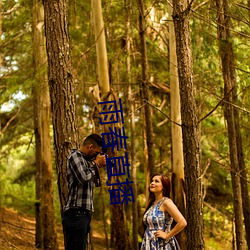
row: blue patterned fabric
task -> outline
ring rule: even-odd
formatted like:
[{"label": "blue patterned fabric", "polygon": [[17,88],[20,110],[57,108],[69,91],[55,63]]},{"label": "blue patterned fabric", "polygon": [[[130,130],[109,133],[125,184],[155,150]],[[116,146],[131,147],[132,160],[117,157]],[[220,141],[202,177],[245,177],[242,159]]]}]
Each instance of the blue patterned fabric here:
[{"label": "blue patterned fabric", "polygon": [[157,230],[161,230],[167,232],[171,231],[171,225],[173,221],[173,218],[167,213],[162,212],[159,208],[160,208],[161,204],[168,198],[165,197],[161,200],[155,205],[154,204],[148,209],[143,218],[143,222],[147,227],[144,234],[143,241],[141,246],[141,250],[179,250],[179,246],[177,241],[176,241],[175,237],[173,237],[168,240],[163,240],[165,239],[155,237],[154,234]]}]

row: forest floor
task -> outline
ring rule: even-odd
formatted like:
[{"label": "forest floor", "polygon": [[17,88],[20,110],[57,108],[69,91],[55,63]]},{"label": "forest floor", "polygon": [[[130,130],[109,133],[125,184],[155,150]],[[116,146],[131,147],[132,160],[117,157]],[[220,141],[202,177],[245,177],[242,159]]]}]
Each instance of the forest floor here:
[{"label": "forest floor", "polygon": [[[20,214],[16,211],[6,208],[0,208],[0,250],[35,250],[35,218],[33,217],[25,216]],[[98,231],[99,225],[98,227],[99,222],[92,220],[91,225],[93,232],[93,240],[94,250],[100,250],[105,249],[105,237],[103,232]],[[58,238],[59,250],[64,250],[63,241],[63,235],[61,225],[58,225],[57,230]]]}]

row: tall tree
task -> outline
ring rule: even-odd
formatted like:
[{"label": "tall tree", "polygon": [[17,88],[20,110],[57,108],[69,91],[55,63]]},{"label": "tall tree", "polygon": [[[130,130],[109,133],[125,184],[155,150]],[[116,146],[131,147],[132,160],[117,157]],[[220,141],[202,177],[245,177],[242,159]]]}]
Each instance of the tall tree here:
[{"label": "tall tree", "polygon": [[[93,0],[91,1],[93,16],[93,21],[95,37],[96,49],[97,73],[99,85],[98,85],[101,91],[101,95],[103,95],[107,94],[110,90],[109,78],[108,69],[108,62],[106,45],[106,41],[102,11],[101,0]],[[105,215],[105,208],[103,198],[102,196],[103,212],[103,217],[104,227],[106,242],[107,246],[106,247],[107,250],[109,249],[107,226]],[[97,130],[101,130],[100,124],[96,124],[95,128],[100,128]],[[101,195],[103,192],[103,188],[101,185],[101,191],[100,189]],[[97,96],[98,100],[99,102],[101,97],[101,96]],[[100,94],[99,92],[98,90],[98,94]],[[99,121],[96,122],[99,123]]]},{"label": "tall tree", "polygon": [[[139,29],[140,37],[141,59],[141,68],[142,72],[141,87],[141,96],[143,101],[145,105],[144,107],[145,125],[145,129],[147,149],[147,156],[148,163],[147,161],[146,165],[148,169],[147,173],[151,176],[153,175],[154,171],[155,164],[154,153],[153,129],[152,122],[152,110],[150,106],[147,102],[149,101],[149,88],[148,83],[149,79],[148,72],[148,61],[147,57],[146,36],[146,28],[145,9],[144,0],[138,0],[139,16]],[[147,180],[149,181],[149,176],[147,176]]]},{"label": "tall tree", "polygon": [[[236,104],[237,98],[236,73],[234,63],[234,57],[233,46],[230,31],[230,15],[229,4],[228,0],[216,0],[217,9],[218,17],[218,25],[219,51],[221,59],[223,76],[224,82],[225,110],[225,116],[227,123],[229,145],[230,153],[231,171],[231,175],[233,191],[234,203],[235,224],[236,234],[236,241],[237,249],[245,249],[244,231],[243,224],[243,212],[241,190],[241,171],[239,161],[239,157],[243,157],[239,153],[243,151],[238,147],[241,140],[239,130],[239,125],[238,112],[232,104]],[[244,215],[248,216],[244,218],[249,221],[249,203],[248,203],[245,209],[247,210]],[[246,226],[246,230],[250,230],[247,224]],[[237,135],[238,137],[238,144],[237,141]],[[248,199],[248,193],[247,195],[247,201]]]},{"label": "tall tree", "polygon": [[37,168],[36,173],[36,196],[38,200],[36,210],[36,247],[43,249],[58,249],[55,222],[53,195],[53,186],[52,163],[50,140],[50,109],[49,86],[48,88],[46,65],[47,61],[45,45],[44,28],[44,11],[42,1],[38,0],[34,0],[33,7],[33,51],[34,65],[35,81],[33,89],[34,111],[34,124],[36,143],[36,164]]},{"label": "tall tree", "polygon": [[[111,90],[110,92],[110,87],[107,55],[106,42],[105,36],[103,19],[102,12],[101,0],[93,0],[93,8],[94,26],[96,43],[97,65],[99,84],[101,92],[101,101],[107,101],[116,100],[115,96]],[[128,241],[127,236],[127,229],[124,208],[123,204],[115,204],[111,205],[113,233],[114,232],[113,242],[115,249],[120,250],[126,250]],[[102,129],[104,133],[109,133],[109,128],[115,129],[113,125],[110,124],[106,125],[102,125]],[[120,177],[116,176],[114,182]],[[114,156],[116,153],[114,151]],[[111,187],[114,188],[114,186]]]},{"label": "tall tree", "polygon": [[129,85],[128,88],[128,97],[130,113],[131,113],[130,118],[130,137],[131,145],[130,150],[132,175],[133,183],[133,189],[135,202],[132,203],[132,226],[133,224],[132,233],[133,243],[132,245],[134,250],[138,250],[138,215],[137,192],[137,184],[136,173],[135,150],[135,102],[131,84],[131,42],[130,44],[131,38],[131,5],[131,0],[124,0],[126,15],[126,63],[127,81]]},{"label": "tall tree", "polygon": [[241,188],[241,192],[242,198],[241,197],[242,202],[243,212],[244,218],[245,232],[248,249],[250,249],[250,199],[248,190],[248,186],[247,171],[245,163],[245,157],[243,151],[243,145],[241,132],[240,125],[239,111],[235,108],[234,107],[235,123],[236,134],[237,148],[237,152],[239,164]]},{"label": "tall tree", "polygon": [[58,0],[52,1],[48,0],[44,0],[45,26],[46,46],[48,61],[48,79],[50,92],[51,104],[52,119],[54,135],[55,159],[56,166],[58,177],[58,185],[61,208],[62,210],[67,198],[66,173],[66,164],[67,156],[72,148],[78,148],[78,134],[76,122],[75,105],[75,94],[70,54],[67,11],[67,0]]},{"label": "tall tree", "polygon": [[93,7],[92,6],[93,11],[94,23],[94,27],[96,43],[97,64],[98,77],[101,94],[103,95],[109,92],[110,90],[109,81],[107,52],[106,45],[106,40],[105,36],[103,19],[102,15],[102,11],[101,0],[94,0],[92,1]]},{"label": "tall tree", "polygon": [[[185,215],[185,203],[184,180],[184,167],[183,150],[182,137],[181,120],[180,97],[179,83],[177,62],[176,47],[176,42],[173,21],[168,22],[169,28],[169,47],[170,61],[169,59],[170,67],[170,94],[171,116],[172,121],[171,126],[172,148],[172,166],[173,172],[172,176],[173,198],[175,203],[183,215]],[[186,235],[184,229],[177,237],[180,247],[184,250],[186,247]],[[170,17],[173,11],[172,6],[168,3],[168,11]]]},{"label": "tall tree", "polygon": [[183,141],[184,163],[185,183],[186,199],[186,205],[187,209],[186,216],[188,225],[187,232],[187,249],[193,250],[204,249],[203,228],[202,197],[201,184],[201,180],[200,176],[201,174],[199,154],[198,127],[196,107],[194,91],[194,84],[193,63],[191,45],[191,39],[189,23],[190,17],[191,4],[184,0],[175,0],[173,3],[173,17],[176,39],[176,46],[180,89],[181,111]]}]

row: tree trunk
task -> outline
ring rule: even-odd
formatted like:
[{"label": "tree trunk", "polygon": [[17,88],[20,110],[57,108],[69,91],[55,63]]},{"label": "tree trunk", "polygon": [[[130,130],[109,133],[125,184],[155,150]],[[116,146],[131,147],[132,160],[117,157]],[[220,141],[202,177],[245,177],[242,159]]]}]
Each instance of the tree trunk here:
[{"label": "tree trunk", "polygon": [[203,228],[202,199],[201,184],[201,173],[199,155],[198,126],[196,113],[196,106],[194,92],[193,70],[193,66],[191,45],[190,36],[189,18],[190,13],[187,7],[187,1],[183,0],[175,0],[173,3],[173,16],[175,31],[179,80],[180,86],[181,111],[182,127],[183,141],[184,163],[185,180],[186,202],[187,211],[186,216],[188,225],[187,230],[187,249],[193,250],[204,249]]},{"label": "tree trunk", "polygon": [[35,82],[33,94],[34,102],[34,120],[36,144],[36,163],[37,167],[36,176],[36,194],[39,206],[37,206],[36,222],[36,247],[43,249],[51,249],[55,250],[58,249],[54,210],[53,193],[53,185],[52,164],[50,142],[50,106],[49,91],[47,79],[46,63],[47,61],[45,45],[44,28],[44,12],[42,2],[38,0],[34,0],[33,23],[33,51],[35,75]]},{"label": "tree trunk", "polygon": [[131,81],[131,70],[130,55],[131,57],[130,50],[131,52],[130,43],[130,39],[131,39],[130,35],[131,9],[131,0],[125,0],[124,3],[125,3],[126,17],[127,17],[126,22],[126,51],[127,53],[126,58],[127,80],[127,81],[129,85],[128,89],[128,93],[129,109],[131,113],[130,118],[130,139],[131,145],[130,149],[131,163],[132,176],[133,184],[133,188],[134,198],[135,202],[132,203],[132,226],[133,224],[132,233],[133,243],[132,245],[134,250],[138,250],[138,215],[137,192],[137,184],[136,173],[135,150],[135,140],[134,136],[135,132],[135,121],[134,117],[135,115],[135,108],[134,97],[132,92]]},{"label": "tree trunk", "polygon": [[[110,92],[110,87],[108,71],[108,65],[106,44],[103,19],[102,15],[102,11],[101,0],[92,1],[93,11],[94,25],[96,44],[97,62],[98,70],[98,74],[99,84],[101,92],[101,101],[110,101],[115,99],[114,94]],[[127,250],[127,228],[126,224],[124,208],[122,204],[112,204],[111,207],[114,231],[114,238],[113,238],[115,249],[120,250]],[[102,125],[102,132],[106,133],[110,132],[108,127],[114,128],[114,124]],[[117,178],[116,176],[114,181],[115,183]],[[116,152],[113,153],[116,155]],[[111,187],[114,188],[114,186]]]},{"label": "tree trunk", "polygon": [[[39,125],[41,122],[38,113],[40,109],[39,104],[40,106],[39,99],[39,92],[38,87],[41,87],[37,84],[40,82],[38,77],[35,75],[39,76],[39,72],[43,72],[41,67],[43,60],[46,64],[46,55],[42,56],[41,55],[42,50],[40,49],[40,45],[43,41],[39,41],[40,38],[38,33],[42,33],[41,29],[42,27],[38,31],[37,26],[39,19],[39,8],[38,4],[35,0],[33,6],[34,8],[33,15],[33,49],[34,71],[34,76],[36,84],[34,84],[33,89],[33,94],[34,116],[34,130],[35,134],[36,156],[36,202],[35,206],[36,218],[36,225],[35,246],[39,249],[43,249],[43,233],[41,207],[42,203],[41,199],[42,193],[42,187],[41,183],[42,179],[41,158],[41,142],[40,131],[37,129],[41,129]],[[43,74],[41,73],[41,81],[43,85],[47,84],[46,78],[42,79]],[[45,64],[43,68],[45,69]],[[44,74],[46,74],[45,70]]]},{"label": "tree trunk", "polygon": [[144,1],[142,0],[138,0],[139,14],[139,30],[140,34],[141,52],[141,56],[142,78],[142,82],[141,93],[142,99],[145,104],[144,109],[145,118],[146,138],[147,147],[148,163],[145,164],[148,166],[148,172],[151,177],[154,173],[155,164],[154,155],[154,147],[153,136],[152,115],[152,111],[150,106],[147,102],[149,101],[148,72],[147,50],[146,45],[146,27],[145,12]]},{"label": "tree trunk", "polygon": [[[111,247],[115,249],[116,250],[127,250],[128,248],[128,233],[125,216],[124,205],[120,203],[118,204],[112,204],[111,207],[111,214],[112,214],[111,218],[112,222],[111,223],[113,232],[111,244]],[[102,101],[111,101],[116,100],[114,93],[111,91],[110,95],[106,93],[103,97]],[[111,128],[114,132],[114,124],[109,124],[109,126],[105,125],[102,125],[102,129],[103,133],[108,133],[110,132],[108,128]],[[112,176],[110,181],[111,183],[115,183],[122,182],[122,181],[119,175],[117,176]],[[117,153],[115,149],[114,152],[110,153],[108,151],[108,156],[110,157],[114,157],[118,154]],[[121,124],[117,124],[116,128],[119,129],[120,125]],[[111,186],[110,189],[115,189],[116,186]]]},{"label": "tree trunk", "polygon": [[240,128],[240,122],[238,110],[234,107],[235,123],[236,133],[237,149],[239,165],[240,174],[241,178],[240,177],[241,187],[242,203],[244,219],[246,238],[248,249],[250,249],[250,202],[248,192],[248,185],[247,174],[243,150],[243,146],[241,133]]},{"label": "tree trunk", "polygon": [[[114,241],[113,244],[113,248],[116,250],[124,250],[128,249],[127,246],[127,239],[126,241],[127,236],[126,225],[125,216],[124,212],[123,205],[119,204],[113,204],[115,205],[111,205],[112,218],[113,222],[113,236],[114,236],[112,240]],[[117,228],[120,226],[122,226],[122,228]]]},{"label": "tree trunk", "polygon": [[[104,198],[105,200],[105,198],[103,194],[103,190],[104,190],[103,184],[99,187],[100,189],[100,196],[102,208],[102,217],[104,230],[106,245],[106,250],[109,250],[108,227],[108,225],[106,219],[106,210]],[[93,128],[92,132],[94,133],[101,134],[101,127],[99,123],[99,119],[97,119],[99,115],[98,106],[97,108],[97,103],[100,102],[99,90],[94,97],[94,93],[92,91],[92,97],[95,103],[96,103],[96,107],[94,108],[93,117]],[[104,175],[106,175],[107,174],[103,171],[100,171],[100,180],[102,180],[106,179]],[[95,88],[99,89],[98,85],[97,87],[96,85]],[[93,243],[91,246],[94,249]],[[92,234],[92,229],[91,232]],[[91,236],[92,238],[92,235]]]},{"label": "tree trunk", "polygon": [[[171,123],[172,150],[172,170],[173,168],[172,182],[173,198],[175,203],[183,215],[185,216],[185,203],[184,180],[184,164],[183,153],[182,134],[182,130],[180,126],[176,124],[181,124],[180,92],[179,87],[178,70],[177,63],[176,46],[174,28],[173,21],[168,22],[169,26],[169,42],[170,64],[170,93],[171,115],[171,120],[176,123]],[[186,234],[184,229],[177,237],[181,250],[186,250]],[[173,8],[168,3],[169,16],[172,16]]]},{"label": "tree trunk", "polygon": [[66,202],[67,197],[66,172],[66,165],[67,157],[70,151],[70,149],[78,147],[78,134],[76,126],[75,101],[75,95],[70,56],[68,28],[67,9],[66,0],[56,0],[52,1],[48,0],[44,0],[45,25],[46,45],[48,60],[48,77],[51,101],[52,118],[54,134],[55,160],[58,177],[58,185],[61,208],[62,209]]},{"label": "tree trunk", "polygon": [[104,200],[103,191],[103,187],[101,184],[100,190],[101,188],[100,192],[102,205],[102,214],[104,229],[105,238],[106,242],[106,250],[109,250],[109,246],[108,231],[108,225],[106,221],[105,211],[106,211]]},{"label": "tree trunk", "polygon": [[109,81],[107,52],[106,47],[106,43],[102,13],[101,0],[92,0],[93,8],[94,25],[96,44],[97,63],[98,79],[99,83],[101,92],[102,95],[110,91]]},{"label": "tree trunk", "polygon": [[[225,104],[225,118],[227,122],[228,132],[229,147],[230,151],[231,173],[232,185],[233,189],[234,205],[235,222],[236,236],[236,241],[237,249],[245,249],[244,235],[243,222],[243,213],[241,191],[241,182],[240,177],[241,173],[239,163],[239,152],[237,147],[242,140],[238,137],[238,143],[237,140],[237,133],[239,137],[239,125],[235,125],[238,120],[238,114],[232,104],[236,104],[237,97],[236,74],[234,64],[234,56],[231,36],[230,33],[230,20],[229,5],[227,0],[216,0],[217,7],[218,13],[218,28],[219,50],[220,55],[222,64],[222,69],[224,81],[224,94],[226,103]],[[249,210],[249,207],[245,209]]]}]

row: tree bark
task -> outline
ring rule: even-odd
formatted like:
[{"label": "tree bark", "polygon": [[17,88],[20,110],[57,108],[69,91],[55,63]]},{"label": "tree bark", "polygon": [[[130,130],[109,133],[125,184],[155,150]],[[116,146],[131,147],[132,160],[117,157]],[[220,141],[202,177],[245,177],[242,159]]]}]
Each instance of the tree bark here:
[{"label": "tree bark", "polygon": [[[107,56],[106,43],[102,13],[101,0],[95,0],[92,2],[93,6],[93,10],[94,24],[96,44],[97,63],[98,69],[98,80],[101,92],[101,102],[107,101],[116,100],[114,93],[110,89],[110,85],[108,72],[108,63]],[[120,250],[126,250],[128,245],[127,233],[127,229],[125,217],[124,206],[121,204],[112,204],[111,209],[113,222],[112,222],[114,233],[113,242],[114,240],[114,245],[115,249]],[[102,130],[105,134],[109,132],[109,127],[114,128],[114,124],[110,124],[106,125],[102,125]],[[120,177],[116,176],[114,182]],[[114,151],[114,156],[118,153]],[[114,186],[111,187],[114,188]]]},{"label": "tree bark", "polygon": [[[245,245],[243,223],[243,215],[241,187],[241,173],[239,162],[239,157],[241,157],[242,170],[244,170],[242,154],[242,151],[240,146],[241,142],[238,120],[238,113],[235,108],[232,104],[236,104],[237,97],[236,74],[234,64],[234,55],[232,41],[230,31],[230,21],[229,4],[227,0],[216,0],[217,9],[218,13],[218,27],[219,51],[221,59],[224,82],[225,110],[225,118],[227,122],[228,132],[229,148],[230,152],[231,174],[234,202],[235,225],[236,235],[236,241],[237,249],[245,249]],[[245,208],[245,213],[248,217],[244,219],[249,221],[249,204],[248,202],[248,207]],[[245,190],[245,186],[243,186],[244,195],[246,195]],[[246,230],[249,230],[249,225],[246,225]],[[242,181],[244,184],[244,179]]]},{"label": "tree bark", "polygon": [[184,163],[185,182],[186,200],[186,216],[188,225],[187,230],[187,249],[193,250],[204,249],[203,228],[202,200],[201,181],[200,175],[201,174],[199,154],[198,127],[196,112],[196,107],[194,91],[193,68],[189,21],[190,17],[190,6],[187,6],[187,1],[183,0],[175,0],[173,3],[173,17],[175,30],[176,40],[177,59],[178,65],[178,71],[180,87],[181,113],[183,141]]},{"label": "tree bark", "polygon": [[107,52],[106,47],[106,40],[105,36],[103,19],[102,15],[102,11],[101,0],[92,0],[93,7],[94,27],[95,32],[96,46],[97,62],[98,80],[100,87],[101,93],[102,95],[110,91],[109,81]]},{"label": "tree bark", "polygon": [[127,81],[129,85],[128,90],[128,95],[129,109],[131,114],[130,117],[130,139],[131,145],[130,149],[131,163],[132,176],[133,184],[133,188],[134,198],[135,202],[132,203],[132,233],[133,243],[132,245],[134,250],[138,250],[139,246],[138,245],[138,215],[137,192],[137,184],[136,173],[135,150],[135,118],[134,120],[135,114],[135,108],[134,97],[132,92],[131,81],[131,64],[130,57],[131,55],[130,50],[131,52],[130,41],[131,37],[130,36],[131,29],[130,25],[131,19],[131,0],[124,0],[127,20],[126,18],[126,53],[127,51],[126,58]]},{"label": "tree bark", "polygon": [[[180,96],[179,83],[177,61],[175,35],[173,21],[168,22],[169,28],[169,43],[170,65],[170,94],[171,116],[171,120],[175,122],[171,123],[172,150],[172,170],[173,168],[172,182],[173,198],[175,203],[183,215],[185,216],[185,203],[184,180],[184,160],[183,155],[182,132],[182,127],[176,124],[181,124],[181,119]],[[177,234],[177,239],[182,250],[186,250],[186,233],[184,229],[178,236]],[[168,3],[168,8],[169,16],[172,16],[173,8]]]},{"label": "tree bark", "polygon": [[50,104],[46,65],[47,61],[45,45],[44,28],[44,11],[42,2],[38,0],[34,0],[33,21],[33,52],[35,76],[35,82],[33,90],[34,106],[34,124],[36,143],[36,164],[37,168],[36,175],[36,195],[38,202],[37,201],[36,226],[36,247],[43,249],[58,249],[54,210],[53,193],[53,186],[52,163],[50,141]]},{"label": "tree bark", "polygon": [[78,148],[78,135],[76,123],[75,100],[74,84],[73,80],[69,46],[68,24],[67,11],[67,5],[66,0],[56,0],[52,1],[48,0],[44,0],[45,25],[46,45],[48,60],[48,77],[51,102],[52,118],[54,134],[55,160],[58,178],[58,185],[61,208],[62,209],[66,202],[67,197],[66,172],[66,166],[67,156],[72,148]]},{"label": "tree bark", "polygon": [[244,219],[245,230],[248,249],[250,249],[250,203],[248,191],[248,187],[247,172],[245,164],[245,160],[243,150],[243,146],[241,133],[240,128],[240,120],[238,111],[235,107],[234,109],[235,121],[236,137],[237,145],[237,149],[239,165],[240,174],[241,178],[240,177],[241,187],[242,203]]},{"label": "tree bark", "polygon": [[149,80],[148,73],[147,48],[146,47],[146,29],[145,10],[144,1],[142,0],[138,0],[139,14],[139,30],[140,34],[141,52],[141,58],[142,76],[142,80],[141,93],[142,99],[145,104],[144,109],[145,120],[146,138],[147,149],[148,161],[146,164],[148,167],[148,173],[151,177],[154,173],[155,166],[154,151],[153,133],[152,118],[152,111],[150,106],[147,102],[149,101],[149,95],[148,78]]}]

